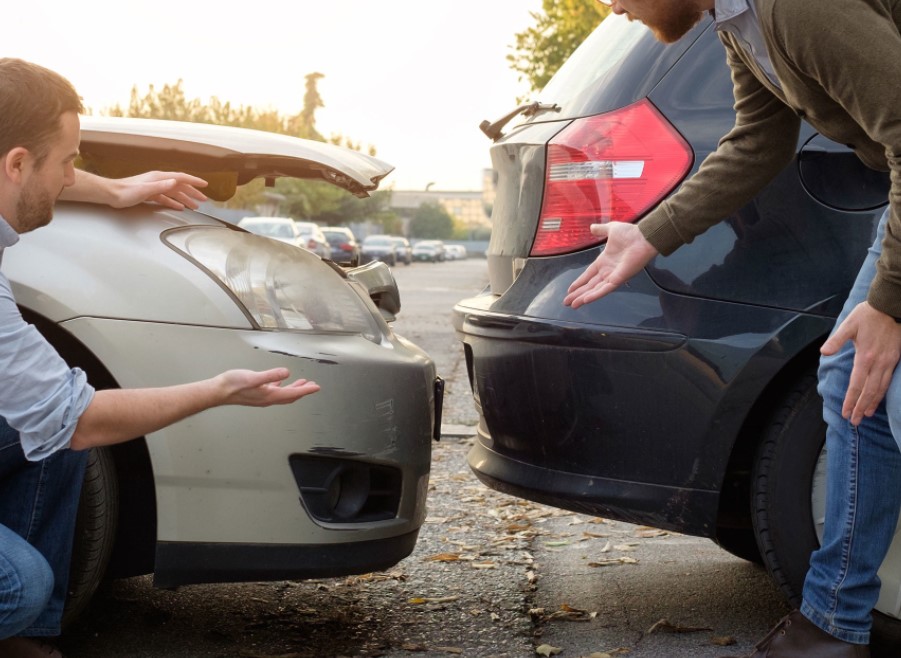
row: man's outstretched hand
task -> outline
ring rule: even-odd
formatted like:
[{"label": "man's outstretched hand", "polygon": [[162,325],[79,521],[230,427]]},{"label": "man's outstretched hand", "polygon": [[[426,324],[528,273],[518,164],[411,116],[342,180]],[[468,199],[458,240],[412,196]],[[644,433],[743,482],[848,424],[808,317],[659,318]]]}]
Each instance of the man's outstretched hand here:
[{"label": "man's outstretched hand", "polygon": [[643,269],[659,252],[648,242],[635,224],[619,222],[612,222],[605,224],[593,224],[590,228],[592,234],[606,240],[606,247],[597,258],[570,286],[563,304],[576,308],[596,300],[613,291]]},{"label": "man's outstretched hand", "polygon": [[182,210],[186,208],[195,209],[208,198],[198,189],[207,186],[207,182],[200,178],[180,172],[151,171],[137,176],[113,180],[115,197],[110,206],[124,208],[147,202],[156,203],[177,210]]},{"label": "man's outstretched hand", "polygon": [[286,368],[275,368],[267,371],[231,370],[223,373],[214,379],[224,392],[223,404],[232,404],[262,407],[280,404],[288,404],[320,390],[319,384],[302,378],[283,386],[282,382],[288,378],[290,373]]},{"label": "man's outstretched hand", "polygon": [[116,208],[124,208],[147,202],[155,203],[176,210],[195,209],[207,198],[199,189],[207,186],[207,181],[185,173],[153,171],[126,178],[116,179],[102,177],[76,168],[73,184],[63,189],[59,199],[104,204]]}]

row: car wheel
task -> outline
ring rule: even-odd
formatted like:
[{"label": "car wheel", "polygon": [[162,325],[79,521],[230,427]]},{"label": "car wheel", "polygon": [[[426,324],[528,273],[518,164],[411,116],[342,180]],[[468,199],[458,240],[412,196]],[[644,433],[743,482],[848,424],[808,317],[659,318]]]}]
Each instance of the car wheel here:
[{"label": "car wheel", "polygon": [[115,539],[118,514],[118,484],[113,459],[109,450],[104,448],[93,448],[89,455],[77,514],[68,594],[62,622],[64,628],[83,612],[104,577]]},{"label": "car wheel", "polygon": [[[801,603],[802,590],[811,552],[819,546],[824,517],[826,482],[825,424],[822,418],[822,400],[816,390],[816,375],[810,374],[800,380],[789,393],[772,419],[758,451],[752,478],[752,516],[763,561],[774,581],[792,605],[796,607]],[[873,640],[874,656],[879,646],[897,647],[901,641],[901,609],[898,604],[901,587],[901,541],[897,534],[879,574],[882,580],[883,594],[874,613]]]},{"label": "car wheel", "polygon": [[395,256],[392,256],[389,260],[389,265],[393,267],[396,266],[397,262],[397,261]]}]

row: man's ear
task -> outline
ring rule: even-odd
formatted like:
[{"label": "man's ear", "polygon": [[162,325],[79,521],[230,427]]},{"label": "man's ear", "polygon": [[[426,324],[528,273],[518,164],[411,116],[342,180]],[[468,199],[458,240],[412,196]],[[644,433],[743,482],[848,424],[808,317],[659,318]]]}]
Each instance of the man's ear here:
[{"label": "man's ear", "polygon": [[25,147],[15,147],[2,156],[2,170],[5,177],[15,184],[20,184],[22,183],[25,170],[28,165],[31,154]]}]

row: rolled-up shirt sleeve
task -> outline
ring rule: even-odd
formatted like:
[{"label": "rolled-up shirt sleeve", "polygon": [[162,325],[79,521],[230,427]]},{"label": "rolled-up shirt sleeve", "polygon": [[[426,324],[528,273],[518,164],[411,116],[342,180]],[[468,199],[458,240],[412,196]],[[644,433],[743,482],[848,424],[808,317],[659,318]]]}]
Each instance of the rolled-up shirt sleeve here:
[{"label": "rolled-up shirt sleeve", "polygon": [[0,383],[0,413],[14,429],[18,430],[26,459],[38,461],[61,449],[68,447],[80,417],[93,398],[94,390],[81,369],[69,367],[56,351],[33,326],[24,321],[14,300],[8,279],[0,273]]}]

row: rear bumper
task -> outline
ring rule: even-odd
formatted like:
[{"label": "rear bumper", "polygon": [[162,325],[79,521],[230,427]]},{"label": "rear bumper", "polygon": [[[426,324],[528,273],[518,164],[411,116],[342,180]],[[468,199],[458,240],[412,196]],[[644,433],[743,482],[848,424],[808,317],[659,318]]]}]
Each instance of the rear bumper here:
[{"label": "rear bumper", "polygon": [[721,492],[736,442],[759,397],[786,364],[828,332],[829,319],[782,310],[673,295],[655,286],[645,274],[637,275],[624,289],[576,311],[562,304],[566,289],[583,264],[573,257],[575,267],[554,269],[551,262],[531,264],[502,296],[483,295],[458,302],[453,323],[464,348],[475,403],[480,415],[479,440],[468,459],[477,476],[492,488],[557,507],[704,536],[714,536]]},{"label": "rear bumper", "polygon": [[468,454],[469,465],[479,479],[493,489],[518,497],[576,512],[701,536],[713,536],[719,492],[647,483],[612,479],[559,471],[517,461],[493,451],[486,445],[491,441],[482,436]]}]

